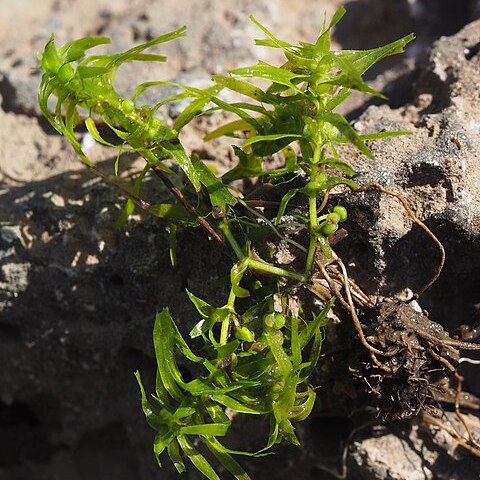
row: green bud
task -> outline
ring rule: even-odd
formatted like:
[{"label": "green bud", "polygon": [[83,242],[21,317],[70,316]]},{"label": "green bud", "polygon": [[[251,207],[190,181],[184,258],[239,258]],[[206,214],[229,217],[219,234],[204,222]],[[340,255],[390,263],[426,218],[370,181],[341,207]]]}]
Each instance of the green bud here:
[{"label": "green bud", "polygon": [[340,216],[338,213],[334,212],[331,213],[326,216],[326,220],[328,223],[337,224],[340,220]]},{"label": "green bud", "polygon": [[150,120],[149,124],[148,133],[148,139],[153,140],[157,137],[159,131],[162,125],[162,121],[155,117],[154,117]]},{"label": "green bud", "polygon": [[127,114],[133,112],[135,108],[135,103],[130,99],[123,99],[121,103],[121,108],[123,112]]},{"label": "green bud", "polygon": [[341,206],[342,205],[338,205],[333,208],[333,212],[334,212],[339,215],[339,221],[342,222],[346,221],[346,220],[348,217],[348,213],[345,207]]},{"label": "green bud", "polygon": [[319,226],[319,231],[323,236],[327,236],[331,235],[336,232],[338,228],[338,224],[336,223],[330,223],[327,221],[323,221]]},{"label": "green bud", "polygon": [[264,318],[264,323],[266,327],[271,328],[275,328],[275,314],[273,313],[268,313]]},{"label": "green bud", "polygon": [[235,337],[239,340],[250,342],[252,342],[255,340],[255,336],[253,332],[249,330],[246,326],[241,326],[243,327],[238,327],[235,332]]},{"label": "green bud", "polygon": [[278,330],[284,327],[286,319],[285,315],[282,313],[278,313],[278,312],[274,314],[274,328]]},{"label": "green bud", "polygon": [[319,63],[318,65],[318,61],[314,60],[310,60],[306,62],[306,66],[309,71],[314,72],[317,70]]}]

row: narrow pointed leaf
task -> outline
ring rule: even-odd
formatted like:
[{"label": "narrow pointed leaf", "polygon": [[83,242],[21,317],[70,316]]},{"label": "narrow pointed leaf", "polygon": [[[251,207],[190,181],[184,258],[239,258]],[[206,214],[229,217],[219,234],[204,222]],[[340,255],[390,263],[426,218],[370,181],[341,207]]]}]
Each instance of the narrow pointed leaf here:
[{"label": "narrow pointed leaf", "polygon": [[284,215],[286,209],[289,202],[296,194],[300,192],[300,189],[292,189],[287,192],[282,198],[276,219],[276,225],[278,225],[282,216]]},{"label": "narrow pointed leaf", "polygon": [[369,158],[373,160],[373,156],[371,152],[352,127],[348,122],[342,115],[335,113],[322,113],[317,116],[317,120],[328,122],[339,130],[346,138],[349,142],[353,144],[365,155]]},{"label": "narrow pointed leaf", "polygon": [[301,349],[303,350],[313,337],[317,331],[328,323],[327,315],[335,301],[335,297],[332,297],[325,305],[321,312],[317,315],[313,315],[313,320],[308,323],[307,327],[300,332],[299,337],[299,344]]},{"label": "narrow pointed leaf", "polygon": [[139,386],[141,394],[141,401],[142,409],[146,418],[148,424],[154,429],[158,430],[162,427],[162,423],[160,419],[156,413],[155,413],[153,408],[149,401],[147,400],[145,390],[141,378],[140,374],[137,370],[134,374]]},{"label": "narrow pointed leaf", "polygon": [[195,169],[198,180],[206,189],[208,193],[212,206],[219,206],[224,212],[226,209],[227,204],[232,206],[236,204],[237,202],[236,198],[231,194],[227,186],[224,185],[208,168],[196,155],[192,155],[191,159],[194,170]]},{"label": "narrow pointed leaf", "polygon": [[210,480],[221,480],[212,467],[205,458],[205,457],[198,452],[195,448],[192,443],[187,437],[183,435],[179,435],[177,438],[180,446],[194,466],[207,478]]},{"label": "narrow pointed leaf", "polygon": [[213,423],[209,424],[202,424],[185,426],[180,428],[180,433],[183,435],[197,435],[220,436],[225,436],[230,426],[230,423],[223,423],[225,424],[217,423]]},{"label": "narrow pointed leaf", "polygon": [[232,290],[236,297],[243,298],[250,296],[250,292],[242,287],[240,287],[240,282],[244,274],[248,267],[248,262],[244,260],[241,260],[234,265],[231,270],[230,277],[231,282],[232,286]]},{"label": "narrow pointed leaf", "polygon": [[284,134],[279,134],[261,135],[250,137],[243,142],[243,146],[245,147],[255,143],[273,141],[281,139],[291,138],[292,139],[300,138],[304,135],[296,134],[290,134],[286,133]]},{"label": "narrow pointed leaf", "polygon": [[223,125],[204,136],[203,140],[207,142],[220,137],[230,135],[236,132],[248,132],[252,130],[252,125],[248,123],[243,120],[236,120]]},{"label": "narrow pointed leaf", "polygon": [[185,465],[181,456],[177,439],[173,439],[167,446],[167,452],[170,459],[174,465],[178,473],[182,473],[185,472]]},{"label": "narrow pointed leaf", "polygon": [[158,313],[155,320],[153,337],[156,357],[161,379],[164,386],[167,391],[175,400],[180,401],[183,399],[183,394],[177,383],[183,384],[184,382],[179,371],[174,357],[175,331],[172,326],[173,320],[168,310],[163,308],[162,312]]},{"label": "narrow pointed leaf", "polygon": [[250,478],[244,470],[234,459],[222,445],[214,438],[206,438],[205,441],[206,445],[213,454],[228,471],[238,480],[250,480]]}]

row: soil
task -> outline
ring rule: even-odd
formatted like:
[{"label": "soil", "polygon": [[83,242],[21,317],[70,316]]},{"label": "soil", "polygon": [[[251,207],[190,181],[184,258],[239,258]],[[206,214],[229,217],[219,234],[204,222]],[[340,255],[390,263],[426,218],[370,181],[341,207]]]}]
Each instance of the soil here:
[{"label": "soil", "polygon": [[[198,232],[184,233],[179,242],[179,266],[171,271],[165,229],[152,219],[136,217],[122,229],[113,228],[123,203],[117,192],[88,173],[64,139],[55,133],[41,117],[35,98],[40,77],[34,52],[41,50],[53,31],[59,44],[84,35],[105,35],[113,39],[109,51],[125,49],[186,23],[188,39],[164,46],[170,61],[154,68],[136,64],[121,71],[119,88],[127,93],[140,81],[162,78],[206,87],[210,76],[261,58],[275,63],[279,57],[255,47],[252,39],[260,35],[247,16],[252,13],[282,38],[313,40],[322,23],[324,8],[329,16],[343,3],[349,12],[334,34],[335,47],[369,48],[414,31],[418,38],[405,55],[384,63],[368,75],[370,83],[390,97],[383,105],[358,93],[341,108],[359,132],[389,129],[410,130],[412,135],[372,144],[376,164],[347,149],[345,153],[359,172],[359,183],[376,182],[404,196],[423,222],[434,231],[446,249],[446,263],[439,280],[418,299],[415,310],[404,300],[422,288],[435,271],[440,255],[434,243],[412,222],[398,201],[375,190],[340,194],[351,215],[345,227],[349,235],[336,246],[352,277],[378,303],[361,318],[376,347],[394,352],[387,367],[401,364],[404,384],[393,383],[387,370],[379,377],[348,319],[331,327],[316,378],[319,400],[314,415],[296,428],[303,447],[278,446],[275,456],[244,461],[252,478],[330,479],[342,474],[350,479],[480,479],[480,461],[428,418],[440,400],[451,425],[462,430],[454,411],[456,380],[434,355],[455,363],[462,356],[480,358],[464,342],[474,342],[480,324],[480,113],[479,1],[373,0],[287,2],[283,0],[211,0],[164,2],[149,0],[74,0],[16,1],[0,0],[0,370],[0,480],[71,480],[177,478],[169,464],[159,471],[151,451],[153,432],[145,425],[133,372],[139,368],[147,382],[153,383],[155,368],[150,337],[154,312],[168,304],[185,331],[195,322],[196,315],[185,294],[185,288],[214,303],[225,297],[218,281],[228,270],[228,260]],[[200,136],[223,119],[212,116],[195,124],[183,139],[188,148],[222,168],[234,159],[228,144],[218,141],[204,148]],[[463,363],[460,372],[466,379],[460,402],[474,435],[480,433],[478,367]],[[233,425],[233,440],[254,445],[266,431],[248,421]],[[111,153],[97,145],[90,150],[103,170],[111,175]],[[146,194],[166,199],[169,192],[151,183]],[[183,476],[192,480],[200,477],[192,470]],[[175,106],[164,113],[166,119],[176,114]],[[154,103],[158,91],[145,99]],[[357,376],[347,367],[359,367]]]}]

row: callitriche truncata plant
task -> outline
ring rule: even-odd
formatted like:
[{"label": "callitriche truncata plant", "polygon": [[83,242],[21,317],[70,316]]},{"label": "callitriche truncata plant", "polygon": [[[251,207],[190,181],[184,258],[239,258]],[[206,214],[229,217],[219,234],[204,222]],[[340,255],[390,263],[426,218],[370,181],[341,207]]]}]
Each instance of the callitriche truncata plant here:
[{"label": "callitriche truncata plant", "polygon": [[[265,455],[273,445],[284,440],[299,445],[294,425],[308,417],[315,403],[315,390],[308,380],[319,359],[329,312],[339,302],[351,308],[350,289],[341,284],[349,281],[343,264],[329,242],[348,215],[344,205],[328,205],[329,190],[339,185],[358,191],[354,169],[339,154],[339,145],[350,143],[368,158],[373,158],[366,142],[406,133],[388,132],[360,135],[336,109],[355,90],[384,98],[365,83],[361,76],[377,62],[390,55],[401,53],[414,36],[410,35],[376,49],[331,51],[330,32],[346,13],[342,7],[323,28],[315,42],[294,45],[277,38],[252,16],[251,20],[266,37],[255,44],[283,51],[285,62],[278,67],[262,62],[213,77],[212,87],[200,89],[161,80],[138,84],[132,97],[124,99],[113,86],[118,66],[131,61],[166,61],[164,56],[144,52],[151,47],[186,35],[184,27],[118,54],[88,55],[89,49],[110,42],[106,37],[85,37],[57,48],[52,37],[39,57],[43,73],[38,99],[43,114],[59,133],[66,136],[86,166],[105,178],[83,150],[74,129],[83,124],[96,141],[122,152],[133,151],[146,161],[143,170],[137,174],[131,190],[120,189],[127,201],[118,223],[123,224],[137,207],[155,216],[168,225],[172,264],[176,261],[176,233],[179,228],[201,228],[210,239],[231,254],[230,289],[224,305],[212,305],[192,292],[185,292],[198,311],[199,321],[191,326],[189,338],[182,336],[167,308],[155,316],[153,338],[158,368],[154,394],[146,394],[139,371],[135,374],[139,384],[143,411],[150,426],[156,431],[153,450],[158,461],[166,454],[179,472],[184,472],[186,458],[210,480],[220,479],[207,457],[214,458],[238,480],[250,478],[234,457]],[[200,158],[186,150],[178,138],[183,128],[197,117],[221,111],[232,115],[233,120],[206,135],[205,142],[224,135],[235,138],[234,152],[239,162],[219,178]],[[263,448],[254,452],[230,450],[221,442],[230,429],[232,415],[252,415],[270,418],[270,432]],[[147,176],[157,177],[172,193],[172,203],[151,204],[141,198],[141,184]],[[245,195],[237,186],[246,178],[279,194],[278,201],[268,201]],[[177,91],[153,106],[138,104],[141,93],[154,86],[164,86]],[[169,126],[156,113],[171,102],[188,99],[188,105]],[[297,258],[294,268],[275,263],[275,250],[280,241],[287,245]],[[177,364],[178,355],[196,366],[197,378],[186,381]],[[118,141],[110,141],[99,133],[98,122],[106,124]],[[225,88],[237,93],[240,100],[230,104],[221,97]],[[373,359],[379,350],[368,345],[357,318],[356,325],[360,341],[370,348]],[[305,295],[316,296],[316,311],[300,301]],[[190,339],[202,340],[203,348],[193,348]],[[333,278],[329,267],[335,266],[340,274]],[[118,159],[112,167],[117,175],[119,167]],[[327,294],[317,294],[322,283]]]}]

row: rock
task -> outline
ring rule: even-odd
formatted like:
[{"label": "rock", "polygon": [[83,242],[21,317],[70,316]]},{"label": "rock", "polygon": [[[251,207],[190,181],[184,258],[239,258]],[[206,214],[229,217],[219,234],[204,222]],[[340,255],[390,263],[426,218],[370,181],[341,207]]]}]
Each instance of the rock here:
[{"label": "rock", "polygon": [[[9,480],[18,478],[139,479],[175,476],[171,466],[160,473],[150,451],[153,433],[147,428],[139,405],[139,395],[132,372],[139,369],[148,388],[152,385],[155,367],[150,339],[154,312],[169,304],[184,331],[198,319],[184,292],[185,288],[215,303],[225,298],[216,281],[229,270],[218,251],[196,232],[180,236],[179,268],[171,272],[165,229],[151,218],[116,231],[113,226],[122,206],[116,191],[86,174],[65,142],[40,120],[36,99],[39,76],[31,50],[41,50],[53,30],[59,44],[78,36],[96,34],[112,36],[111,50],[120,50],[186,23],[190,30],[188,39],[159,47],[170,59],[154,69],[141,64],[121,71],[119,87],[126,93],[142,79],[164,78],[204,83],[212,75],[257,59],[251,39],[261,35],[246,17],[252,12],[282,38],[314,40],[322,15],[315,0],[289,6],[286,2],[178,1],[172,4],[86,0],[77,4],[50,0],[25,7],[21,1],[4,11],[7,16],[0,34],[0,161],[0,477]],[[397,78],[389,88],[392,98],[390,106],[372,106],[354,123],[360,133],[386,128],[408,130],[414,134],[372,144],[378,162],[372,163],[349,150],[362,182],[375,181],[404,195],[420,217],[439,236],[448,251],[445,269],[438,282],[420,298],[420,305],[452,332],[460,323],[478,323],[479,219],[479,58],[476,52],[480,27],[476,21],[452,37],[440,39],[427,60],[412,70],[415,58],[424,58],[424,47],[452,25],[429,28],[400,71],[385,70],[375,83],[376,89]],[[350,210],[349,237],[337,247],[357,282],[370,293],[382,295],[401,292],[406,286],[417,292],[434,271],[440,257],[434,245],[410,221],[397,201],[373,191],[341,197]],[[385,435],[354,436],[349,458],[350,478],[399,479],[464,478],[477,471],[449,438],[405,422],[398,430],[391,426]],[[353,427],[351,417],[328,409],[328,392],[324,386],[316,415],[297,428],[303,447],[277,446],[277,456],[245,461],[253,478],[265,478],[273,472],[278,479],[332,479],[327,470],[342,470],[341,451]],[[426,23],[445,3],[426,11],[421,0],[386,5],[383,0],[349,2],[348,8],[380,12],[382,22],[374,14],[361,22],[351,13],[367,41],[373,29],[386,41],[393,39],[391,18]],[[234,439],[253,444],[265,431],[246,422],[234,424]],[[201,150],[200,136],[218,120],[210,117],[195,125],[185,140],[190,149]],[[223,147],[215,145],[204,150],[205,159],[226,158]],[[355,399],[350,383],[339,381],[334,386],[337,393]],[[110,153],[94,145],[92,155],[100,161],[111,159]],[[353,26],[348,35],[336,35],[337,44],[359,36]],[[149,191],[158,198],[166,198],[166,192],[150,184]],[[475,389],[475,377],[466,370],[467,388]],[[349,106],[346,113],[364,104],[362,97]],[[326,2],[329,15],[341,1]],[[197,20],[208,15],[208,29]],[[262,49],[263,60],[276,59]],[[193,469],[184,478],[199,478]],[[407,34],[416,23],[404,23]],[[174,105],[166,116],[179,114]],[[154,102],[156,91],[144,101]],[[476,2],[458,2],[457,8]],[[281,261],[290,261],[286,251]]]},{"label": "rock", "polygon": [[[459,480],[467,478],[477,478],[480,474],[480,465],[477,459],[455,444],[447,433],[437,428],[416,424],[412,425],[400,424],[390,428],[386,431],[381,427],[369,433],[368,437],[353,442],[352,449],[350,471],[351,478],[362,480]],[[448,414],[450,424],[459,429],[459,422],[453,414]],[[478,418],[471,415],[466,419],[478,428]],[[433,439],[434,444],[426,448],[427,439]]]},{"label": "rock", "polygon": [[[406,130],[412,134],[373,143],[371,147],[376,159],[373,163],[353,153],[360,183],[376,182],[403,195],[421,220],[426,223],[445,244],[447,259],[444,272],[437,283],[422,297],[422,304],[450,328],[458,326],[452,316],[465,323],[474,322],[472,305],[478,302],[476,287],[467,280],[475,277],[479,266],[478,243],[480,223],[480,174],[477,167],[480,157],[480,150],[477,138],[480,132],[479,100],[476,87],[480,57],[465,58],[464,49],[476,41],[480,32],[480,21],[469,25],[455,36],[442,39],[433,46],[428,69],[421,70],[414,89],[417,102],[398,109],[372,106],[356,121],[355,126],[360,133],[387,130]],[[360,261],[354,270],[374,292],[387,294],[408,287],[417,292],[434,272],[440,257],[435,246],[419,228],[412,228],[412,224],[401,204],[392,198],[373,191],[349,196],[352,210],[350,230],[350,249],[358,251],[359,239],[368,238],[368,248],[374,260],[369,269],[361,272]]]},{"label": "rock", "polygon": [[[406,130],[413,134],[371,144],[377,161],[371,162],[351,151],[361,184],[376,182],[404,197],[419,217],[444,244],[446,252],[445,267],[437,282],[420,297],[418,304],[429,312],[430,317],[452,332],[462,324],[477,326],[479,294],[478,272],[480,268],[480,146],[479,141],[480,113],[478,92],[480,56],[468,54],[471,46],[476,44],[480,35],[480,21],[475,21],[453,36],[443,38],[434,44],[427,66],[419,69],[416,82],[412,86],[416,102],[397,109],[372,106],[356,121],[355,126],[360,133],[388,130]],[[336,250],[352,266],[350,273],[370,294],[385,295],[399,294],[406,287],[418,292],[435,273],[440,257],[437,247],[421,229],[413,225],[401,204],[395,199],[374,190],[359,194],[352,193],[343,198],[349,205],[349,223],[345,224],[350,236]],[[479,475],[476,461],[463,473],[458,473],[458,460],[451,456],[457,444],[448,435],[434,436],[433,443],[427,443],[426,437],[415,430],[408,437],[390,430],[388,434],[378,437],[369,437],[354,445],[352,457],[354,478],[385,479],[472,478]],[[478,367],[461,368],[466,378],[465,388],[478,394]]]},{"label": "rock", "polygon": [[[183,248],[194,239],[188,235],[179,237],[179,267],[174,271],[169,264],[168,243],[165,228],[152,219],[115,230],[114,223],[120,212],[122,201],[114,189],[91,178],[91,174],[72,172],[61,177],[37,182],[32,196],[30,186],[13,188],[0,196],[0,363],[0,402],[2,442],[9,442],[10,448],[0,455],[0,477],[25,474],[27,478],[46,478],[61,471],[69,478],[100,478],[91,475],[119,478],[146,478],[159,473],[149,446],[153,439],[139,407],[139,397],[133,372],[138,368],[150,389],[155,367],[152,349],[151,334],[155,312],[168,305],[177,319],[195,319],[194,307],[187,300],[185,288],[219,303],[224,291],[213,286],[224,271],[221,255],[211,255],[210,245],[198,237],[194,242],[201,248],[190,255]],[[38,461],[51,466],[50,472],[38,465]],[[45,448],[39,453],[36,446],[40,439]],[[123,458],[119,465],[116,458],[121,450]],[[158,199],[167,192],[155,191]],[[190,321],[183,321],[184,328],[189,328]],[[70,447],[67,457],[63,445]],[[202,261],[213,266],[209,271]],[[2,419],[10,422],[8,429]]]}]

